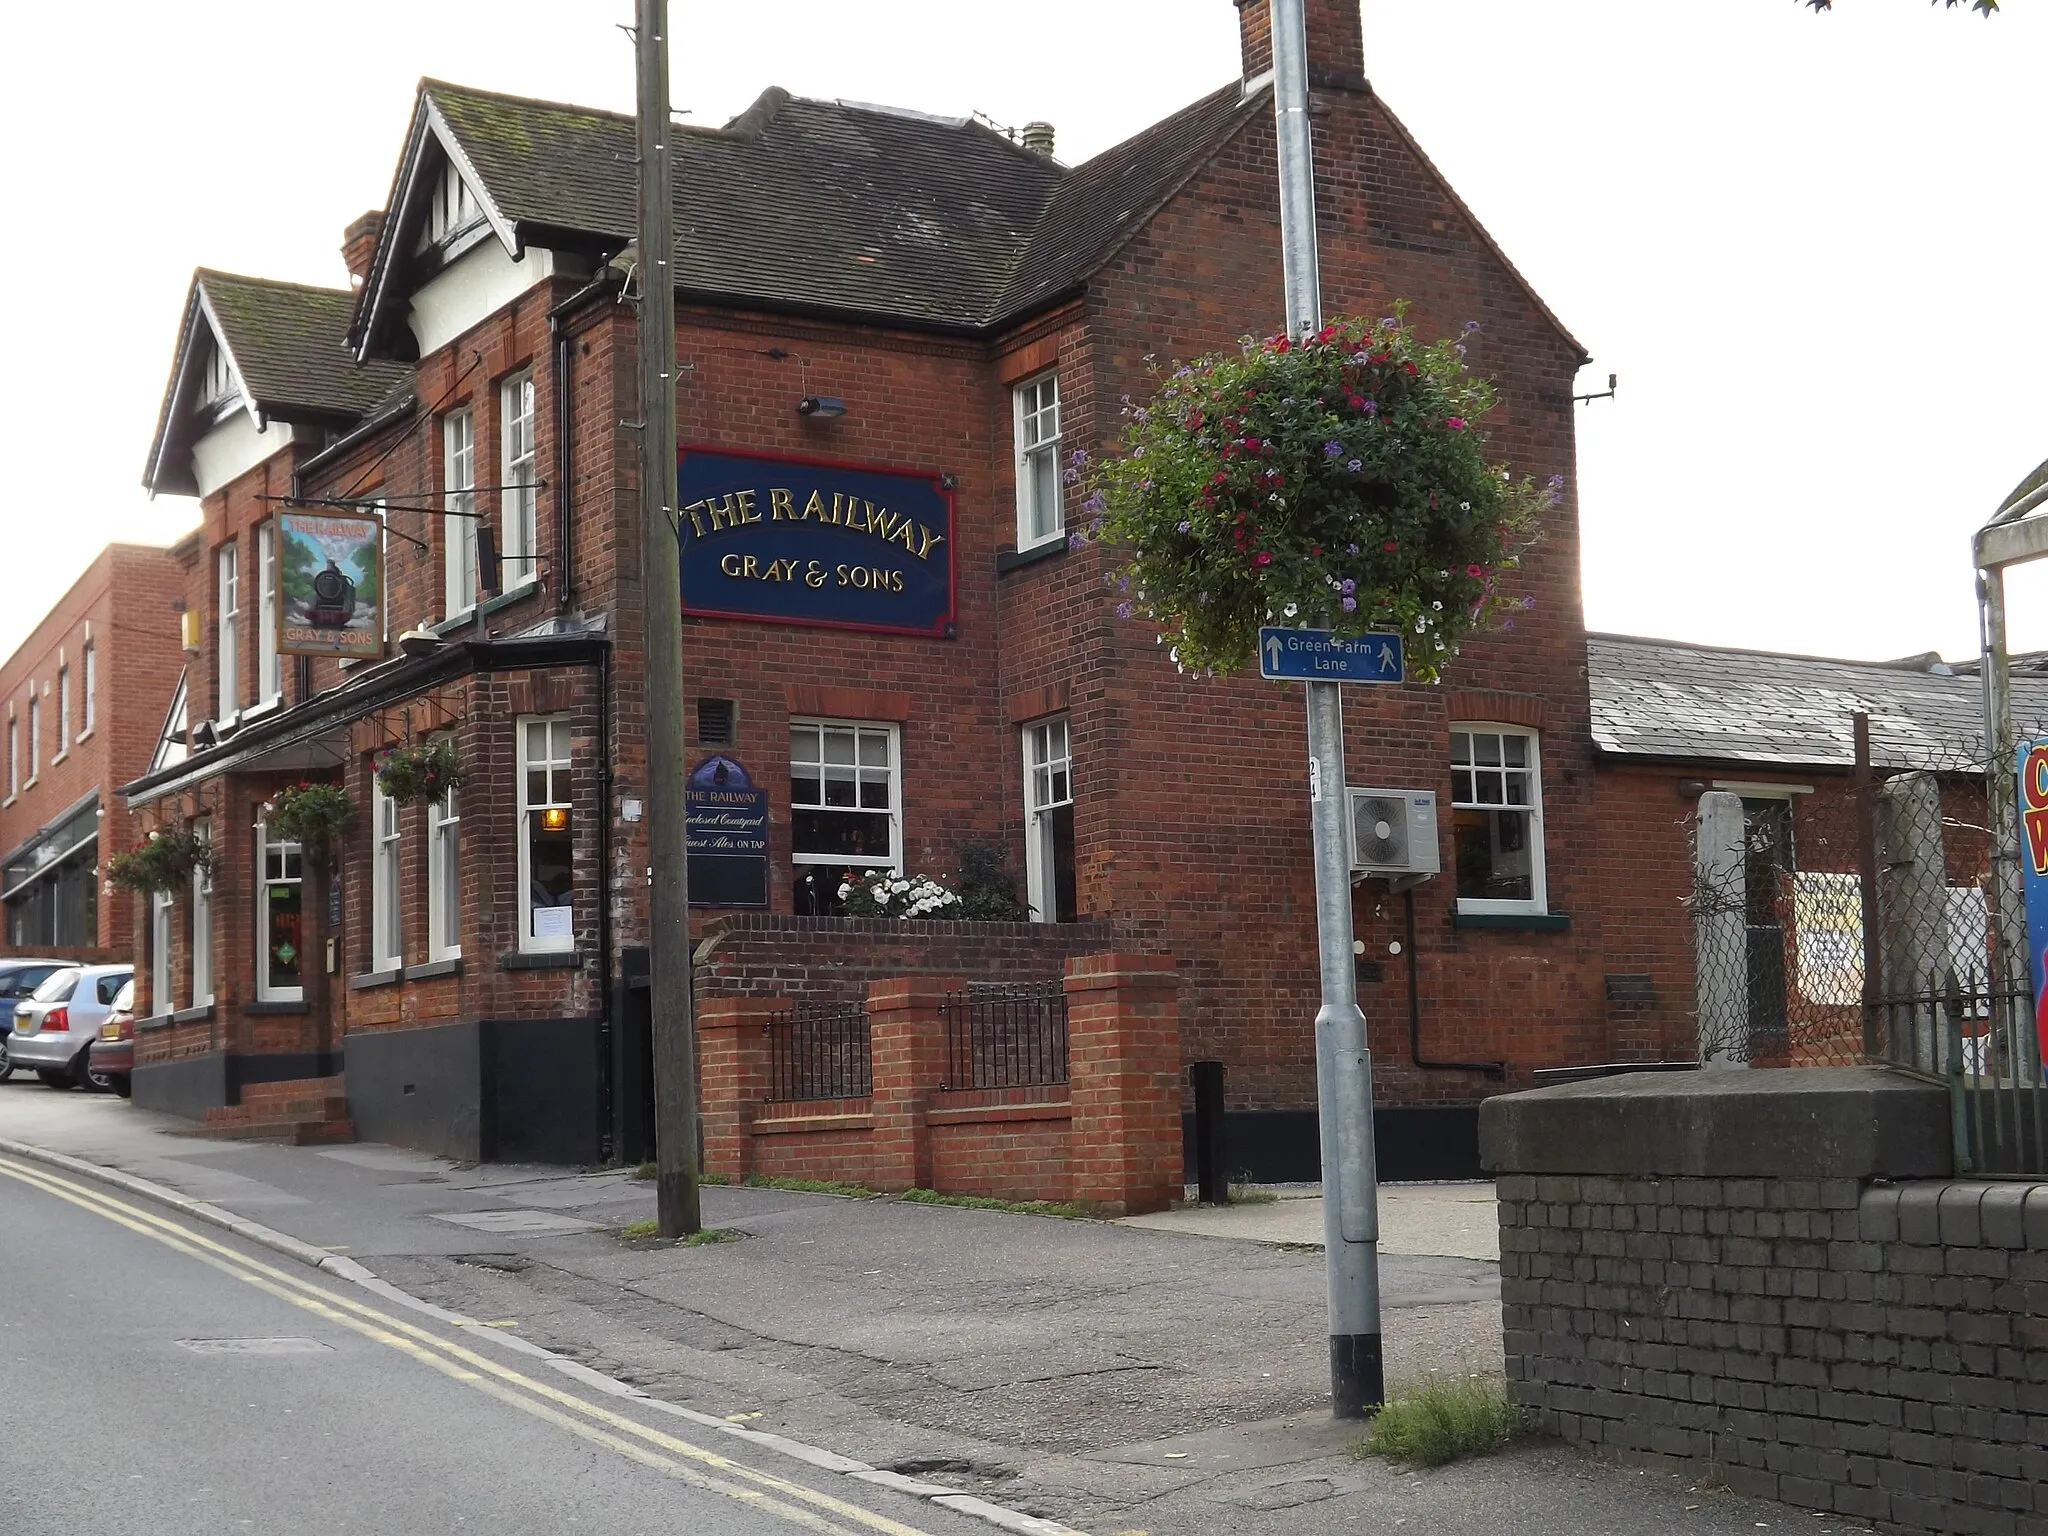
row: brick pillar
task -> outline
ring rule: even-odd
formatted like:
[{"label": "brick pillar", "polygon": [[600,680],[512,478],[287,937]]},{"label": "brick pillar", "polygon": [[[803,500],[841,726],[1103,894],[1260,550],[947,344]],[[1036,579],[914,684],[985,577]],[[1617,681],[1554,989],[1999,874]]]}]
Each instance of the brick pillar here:
[{"label": "brick pillar", "polygon": [[1069,1071],[1072,1108],[1070,1163],[1075,1201],[1091,1203],[1108,1215],[1138,1214],[1166,1208],[1183,1187],[1177,976],[1173,956],[1107,953],[1069,959],[1064,982],[1069,1011]]},{"label": "brick pillar", "polygon": [[930,1095],[945,1080],[946,1044],[942,1007],[947,994],[965,991],[966,983],[959,978],[918,976],[871,982],[868,995],[873,1093],[873,1177],[877,1188],[890,1192],[932,1187],[933,1167],[926,1113]]},{"label": "brick pillar", "polygon": [[769,1086],[770,1055],[767,1028],[771,1014],[784,1003],[779,999],[754,997],[716,997],[700,1000],[696,1019],[704,1169],[740,1181],[753,1171],[752,1125]]}]

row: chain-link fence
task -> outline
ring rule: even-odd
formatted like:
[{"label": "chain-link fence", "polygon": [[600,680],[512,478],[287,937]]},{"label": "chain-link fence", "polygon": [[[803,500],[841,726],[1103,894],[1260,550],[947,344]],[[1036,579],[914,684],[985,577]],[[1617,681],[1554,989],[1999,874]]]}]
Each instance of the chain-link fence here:
[{"label": "chain-link fence", "polygon": [[1691,901],[1699,1056],[1704,1064],[1799,1067],[1885,1062],[1948,1083],[1954,1096],[1958,1159],[1974,1172],[2048,1172],[2048,1101],[2022,910],[2015,899],[1994,900],[1987,767],[1981,742],[1919,740],[1904,762],[1871,763],[1867,723],[1859,723],[1857,772],[1790,792],[1759,786],[1706,792],[1699,801]]}]

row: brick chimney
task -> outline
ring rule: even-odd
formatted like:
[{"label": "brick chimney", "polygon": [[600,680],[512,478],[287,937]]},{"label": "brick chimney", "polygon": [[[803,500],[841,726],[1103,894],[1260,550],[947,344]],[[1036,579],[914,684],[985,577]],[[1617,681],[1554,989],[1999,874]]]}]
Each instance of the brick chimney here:
[{"label": "brick chimney", "polygon": [[[1312,86],[1334,89],[1364,89],[1365,81],[1361,0],[1304,0],[1309,57],[1309,78]],[[1243,78],[1250,81],[1273,68],[1272,30],[1270,0],[1233,0],[1239,9]]]},{"label": "brick chimney", "polygon": [[371,210],[361,215],[345,228],[341,252],[350,276],[350,288],[360,288],[366,280],[374,257],[384,217],[382,210]]}]

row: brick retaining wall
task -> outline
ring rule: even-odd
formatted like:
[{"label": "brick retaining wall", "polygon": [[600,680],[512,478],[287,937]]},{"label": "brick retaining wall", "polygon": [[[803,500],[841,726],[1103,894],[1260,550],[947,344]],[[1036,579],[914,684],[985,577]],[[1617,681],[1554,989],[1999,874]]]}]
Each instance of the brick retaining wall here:
[{"label": "brick retaining wall", "polygon": [[1482,1152],[1499,1177],[1503,1316],[1509,1389],[1555,1436],[1630,1460],[1670,1462],[1735,1489],[1895,1530],[2048,1536],[2048,1184],[1990,1183],[1924,1176],[1946,1172],[1946,1091],[1875,1070],[1730,1072],[1677,1081],[1639,1077],[1494,1099],[1482,1113]]}]

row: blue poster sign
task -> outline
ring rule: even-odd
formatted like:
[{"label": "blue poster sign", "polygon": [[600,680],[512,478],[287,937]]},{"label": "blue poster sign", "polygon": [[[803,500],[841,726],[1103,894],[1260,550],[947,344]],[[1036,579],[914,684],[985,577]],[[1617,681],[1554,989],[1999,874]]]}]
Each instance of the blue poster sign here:
[{"label": "blue poster sign", "polygon": [[823,461],[689,448],[679,454],[678,496],[683,612],[688,615],[953,638],[956,634],[955,503],[950,477]]},{"label": "blue poster sign", "polygon": [[766,792],[754,786],[745,768],[733,758],[712,754],[691,772],[686,782],[688,887],[691,906],[766,907],[769,900],[769,851],[768,798]]},{"label": "blue poster sign", "polygon": [[1265,626],[1260,631],[1260,675],[1266,679],[1398,684],[1405,680],[1403,643],[1401,635],[1373,633],[1342,637],[1325,630]]},{"label": "blue poster sign", "polygon": [[2028,948],[2038,1036],[2045,1077],[2048,1077],[2048,741],[2022,742],[2018,748],[2020,847]]}]

